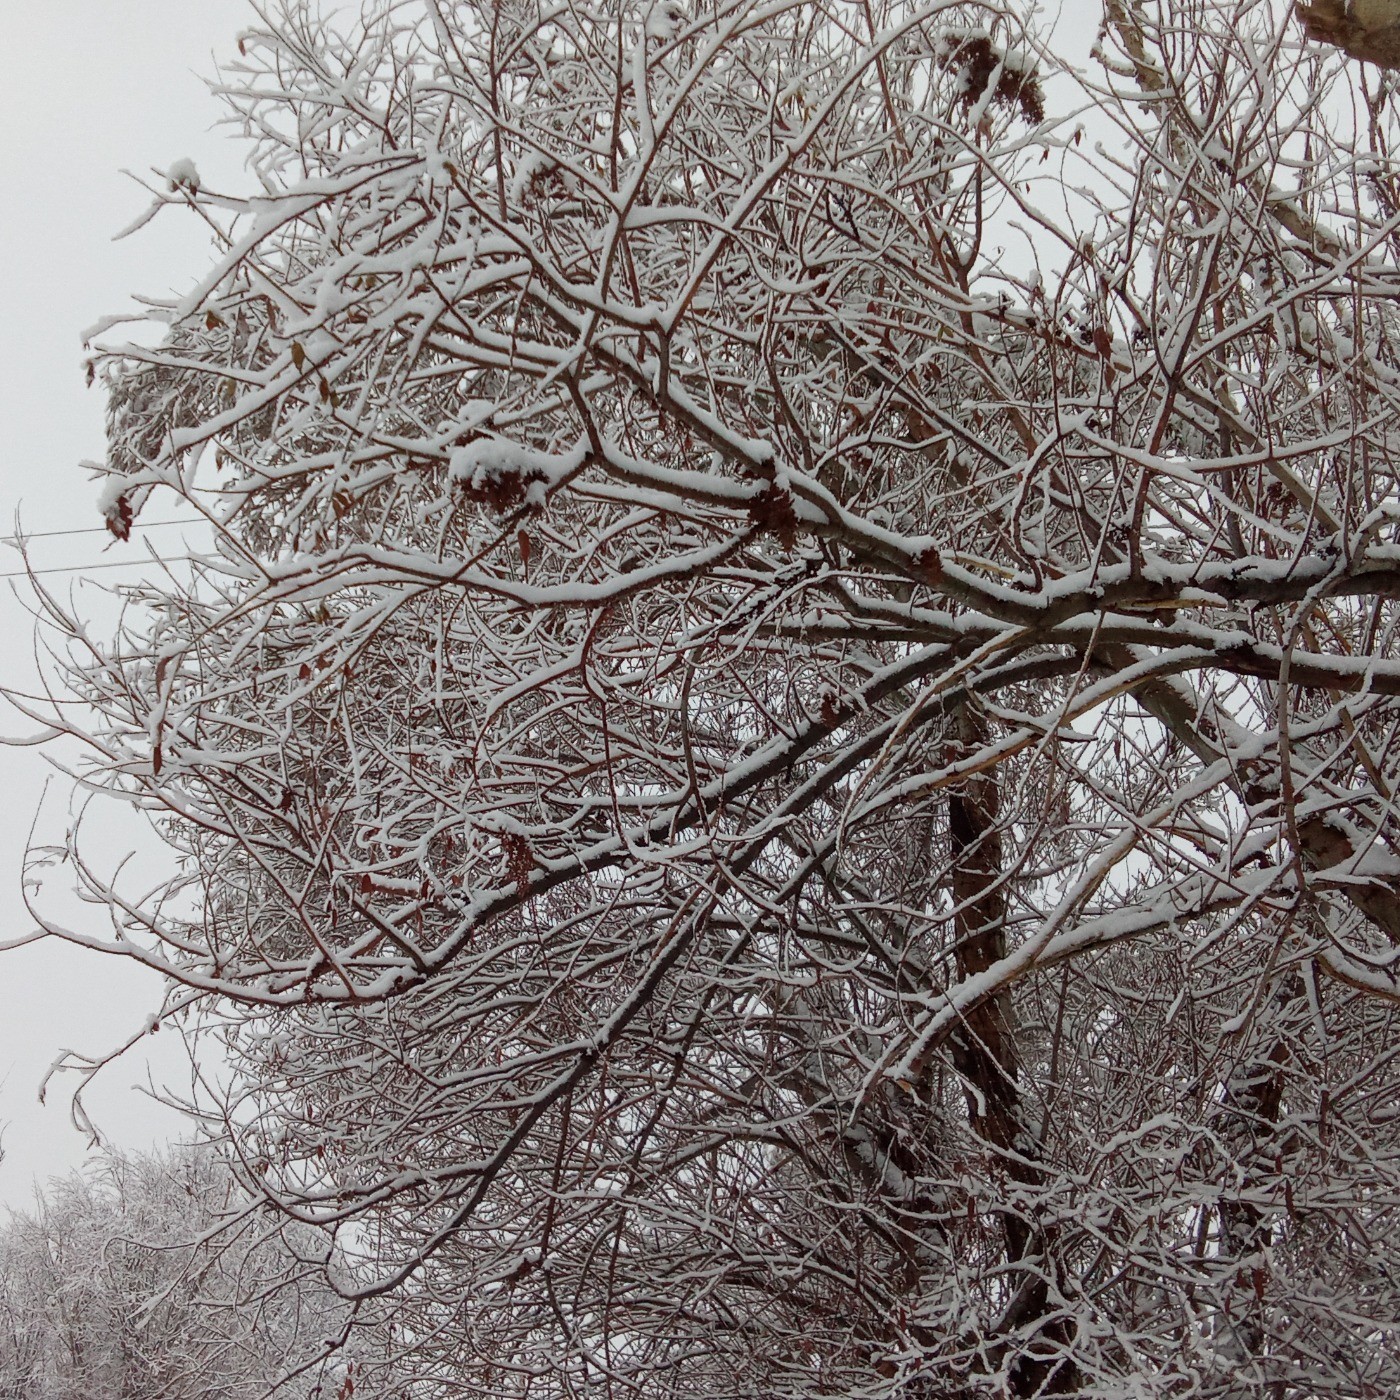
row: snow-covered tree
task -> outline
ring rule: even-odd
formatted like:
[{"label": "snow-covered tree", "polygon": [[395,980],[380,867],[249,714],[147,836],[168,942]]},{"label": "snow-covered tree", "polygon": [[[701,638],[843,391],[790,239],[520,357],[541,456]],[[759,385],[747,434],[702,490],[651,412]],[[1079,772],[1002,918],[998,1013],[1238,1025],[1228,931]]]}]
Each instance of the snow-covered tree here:
[{"label": "snow-covered tree", "polygon": [[311,1363],[305,1383],[288,1393],[334,1395],[347,1372],[344,1358],[322,1366],[326,1338],[343,1333],[349,1310],[325,1285],[314,1265],[321,1241],[308,1229],[281,1231],[250,1223],[233,1179],[209,1152],[183,1148],[161,1157],[103,1156],[86,1171],[51,1182],[30,1212],[14,1214],[0,1226],[0,1395],[7,1400],[253,1400],[266,1394],[296,1368]]},{"label": "snow-covered tree", "polygon": [[1011,0],[389,1],[326,22],[290,0],[244,36],[218,87],[248,148],[253,193],[220,192],[182,168],[154,190],[210,225],[220,256],[184,299],[150,306],[164,339],[94,352],[112,410],[106,519],[125,536],[152,495],[180,498],[218,537],[190,580],[135,588],[111,645],[42,591],[48,623],[71,642],[57,706],[28,708],[91,749],[83,780],[150,813],[185,865],[172,887],[138,899],[69,854],[118,931],[104,946],[170,977],[167,1017],[220,1037],[227,1152],[271,1209],[338,1235],[341,1292],[395,1309],[395,1337],[425,1385],[470,1396],[1364,1396],[1400,1389],[1400,1126],[1397,1121],[1400,456],[1400,132],[1391,78],[1307,37],[1283,0],[1108,0],[1089,67],[1077,72]]}]

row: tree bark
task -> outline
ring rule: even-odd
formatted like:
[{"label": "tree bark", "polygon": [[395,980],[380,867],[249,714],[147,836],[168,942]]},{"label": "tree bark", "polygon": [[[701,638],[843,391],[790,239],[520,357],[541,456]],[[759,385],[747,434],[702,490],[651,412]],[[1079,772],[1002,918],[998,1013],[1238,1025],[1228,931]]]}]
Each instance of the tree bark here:
[{"label": "tree bark", "polygon": [[[1042,1183],[1039,1142],[1024,1124],[1020,1105],[1019,1070],[1010,993],[1006,990],[971,1007],[950,1040],[953,1063],[963,1082],[971,1131],[988,1146],[989,1169],[1034,1192]],[[1001,880],[1003,863],[999,782],[995,768],[972,775],[949,795],[949,822],[956,970],[960,980],[981,974],[1006,955],[1006,900]],[[999,1324],[1003,1334],[1030,1329],[1050,1313],[1053,1238],[1023,1211],[1003,1208],[999,1213],[1006,1257],[1021,1281]],[[1012,1396],[1071,1395],[1078,1387],[1074,1367],[1063,1359],[1070,1338],[1065,1323],[1054,1319],[1041,1328],[1035,1340],[1013,1364],[1007,1379]],[[985,717],[970,703],[959,710],[959,742],[969,753],[981,747],[989,737]]]}]

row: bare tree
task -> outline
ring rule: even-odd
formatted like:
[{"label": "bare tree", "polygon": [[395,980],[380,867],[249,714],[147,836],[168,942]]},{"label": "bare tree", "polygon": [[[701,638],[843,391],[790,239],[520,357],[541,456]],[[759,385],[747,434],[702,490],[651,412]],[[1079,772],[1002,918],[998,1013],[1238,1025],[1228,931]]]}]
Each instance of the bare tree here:
[{"label": "bare tree", "polygon": [[342,1331],[348,1310],[325,1285],[313,1263],[322,1245],[313,1231],[267,1229],[265,1220],[253,1226],[232,1177],[207,1150],[180,1148],[165,1157],[103,1156],[87,1170],[49,1183],[32,1212],[13,1215],[0,1229],[0,1395],[7,1400],[246,1400],[266,1395],[289,1371],[310,1361],[312,1393],[332,1395],[354,1371],[354,1358],[338,1357],[329,1371],[323,1366],[325,1338]]},{"label": "bare tree", "polygon": [[112,411],[106,518],[126,535],[151,493],[175,494],[218,533],[190,582],[142,585],[109,646],[42,589],[47,622],[70,642],[56,706],[20,701],[93,754],[82,780],[149,811],[186,866],[169,888],[138,900],[70,852],[87,892],[113,911],[116,950],[170,977],[169,1015],[221,1040],[227,1151],[272,1209],[333,1232],[351,1262],[332,1279],[347,1297],[382,1299],[421,1385],[470,1396],[1384,1396],[1400,1388],[1400,1138],[1396,1125],[1400,512],[1396,116],[1389,78],[1308,41],[1283,0],[1108,2],[1090,73],[1071,71],[1013,3],[787,0],[546,5],[530,0],[396,0],[326,24],[297,2],[262,13],[218,87],[248,145],[256,194],[213,192],[183,165],[155,195],[206,220],[222,252],[186,298],[151,306],[165,340],[96,352]]}]

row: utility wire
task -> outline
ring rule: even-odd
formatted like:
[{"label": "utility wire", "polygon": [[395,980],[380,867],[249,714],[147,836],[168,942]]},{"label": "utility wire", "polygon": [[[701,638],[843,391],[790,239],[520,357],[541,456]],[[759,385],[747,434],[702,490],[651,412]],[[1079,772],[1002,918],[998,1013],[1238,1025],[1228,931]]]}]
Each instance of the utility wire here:
[{"label": "utility wire", "polygon": [[[60,574],[133,567],[150,563],[189,562],[193,556],[183,555],[154,560],[149,557],[76,565],[0,571],[0,579]],[[31,540],[94,534],[111,534],[105,525],[33,532],[20,535],[0,535],[0,543],[15,546],[24,544]],[[195,525],[209,523],[203,516],[180,519],[138,522],[140,529],[182,525]]]},{"label": "utility wire", "polygon": [[167,563],[194,562],[197,556],[177,555],[157,558],[147,557],[136,559],[67,566],[57,566],[34,569],[24,569],[0,572],[0,579],[87,572],[118,568],[130,568],[148,564],[162,565]]},{"label": "utility wire", "polygon": [[[93,526],[44,531],[27,532],[16,535],[0,535],[0,543],[16,545],[35,539],[91,534],[107,534],[111,532],[104,526]],[[140,521],[134,522],[142,529],[166,526],[208,523],[202,516],[182,519],[155,521]]]}]

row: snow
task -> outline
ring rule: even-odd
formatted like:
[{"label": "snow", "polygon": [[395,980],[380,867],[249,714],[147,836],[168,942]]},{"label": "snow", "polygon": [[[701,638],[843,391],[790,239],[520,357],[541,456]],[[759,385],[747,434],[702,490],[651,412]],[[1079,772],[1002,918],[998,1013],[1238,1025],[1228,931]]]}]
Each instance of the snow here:
[{"label": "snow", "polygon": [[114,472],[107,477],[99,494],[97,504],[99,513],[110,532],[118,539],[125,540],[129,538],[134,512],[132,499],[133,487],[130,478]]},{"label": "snow", "polygon": [[479,438],[452,451],[449,460],[449,479],[476,492],[485,492],[515,476],[525,485],[529,504],[542,504],[549,490],[581,466],[587,455],[584,445],[565,455],[550,454],[504,438],[491,436]]},{"label": "snow", "polygon": [[509,187],[509,196],[513,204],[519,205],[525,203],[531,187],[535,180],[553,169],[555,163],[546,155],[540,151],[530,150],[519,161]]},{"label": "snow", "polygon": [[172,192],[186,190],[191,193],[198,193],[201,186],[200,178],[194,162],[188,158],[183,158],[172,164],[165,173]]},{"label": "snow", "polygon": [[678,0],[658,0],[648,14],[645,24],[646,33],[648,37],[662,41],[668,41],[676,37],[685,24],[687,17],[684,5]]}]

